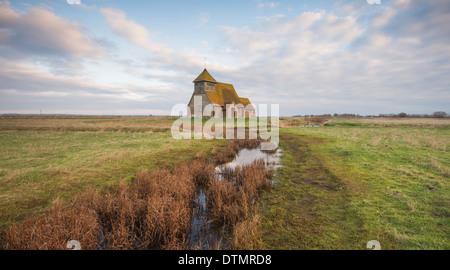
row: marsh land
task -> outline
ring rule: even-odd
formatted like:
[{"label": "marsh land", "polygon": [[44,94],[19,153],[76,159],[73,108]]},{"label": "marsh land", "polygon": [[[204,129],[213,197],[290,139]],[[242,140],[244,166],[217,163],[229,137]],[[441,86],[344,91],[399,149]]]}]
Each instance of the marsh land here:
[{"label": "marsh land", "polygon": [[[236,218],[234,239],[230,248],[249,249],[364,249],[369,240],[379,240],[382,249],[450,249],[450,119],[335,118],[321,119],[284,117],[280,119],[281,166],[272,177],[276,185],[261,190],[258,183],[258,198],[251,214]],[[164,170],[174,175],[180,164],[211,159],[230,149],[229,139],[174,140],[169,129],[175,118],[159,117],[41,116],[0,116],[0,219],[2,247],[7,248],[7,233],[10,227],[48,214],[55,206],[68,204],[81,194],[95,194],[106,197],[121,190],[136,195],[134,185],[142,179],[151,178],[153,172]],[[119,243],[111,248],[133,248]],[[321,127],[306,127],[311,123],[319,123]],[[164,246],[168,248],[180,248],[179,244]],[[216,186],[216,192],[222,192],[222,187]],[[240,206],[247,204],[236,199]],[[196,180],[198,175],[190,169]],[[244,235],[251,240],[242,241]],[[222,248],[219,244],[210,248]],[[91,198],[93,202],[104,202]]]}]

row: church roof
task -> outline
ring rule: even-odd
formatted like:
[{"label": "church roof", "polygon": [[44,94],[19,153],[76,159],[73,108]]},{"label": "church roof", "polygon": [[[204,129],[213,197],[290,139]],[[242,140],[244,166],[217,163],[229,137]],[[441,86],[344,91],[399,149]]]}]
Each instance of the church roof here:
[{"label": "church roof", "polygon": [[192,82],[196,83],[194,82],[206,81],[213,82],[217,82],[209,73],[206,69],[206,67],[201,74]]},{"label": "church roof", "polygon": [[216,91],[219,97],[221,97],[224,104],[230,104],[232,103],[237,104],[241,103],[241,102],[232,84],[221,83],[217,83],[216,87]]},{"label": "church roof", "polygon": [[216,83],[216,91],[206,90],[206,94],[212,103],[223,107],[227,104],[242,104],[244,107],[250,104],[254,108],[249,99],[247,98],[242,98],[238,96],[236,91],[233,85],[225,83],[217,82],[209,73],[205,68],[201,74],[192,82],[196,82],[207,81]]},{"label": "church roof", "polygon": [[248,98],[244,98],[240,97],[241,104],[244,106],[246,106],[250,104],[251,104],[251,103]]},{"label": "church roof", "polygon": [[224,106],[224,102],[221,96],[220,97],[216,91],[208,91],[207,89],[206,93],[212,104],[221,105],[219,106]]},{"label": "church roof", "polygon": [[220,83],[220,82],[216,84],[216,91],[213,91],[207,90],[206,93],[211,102],[212,103],[217,105],[224,106],[227,104],[241,104],[245,107],[250,104],[253,109],[253,106],[248,98],[240,98],[237,94],[232,84]]}]

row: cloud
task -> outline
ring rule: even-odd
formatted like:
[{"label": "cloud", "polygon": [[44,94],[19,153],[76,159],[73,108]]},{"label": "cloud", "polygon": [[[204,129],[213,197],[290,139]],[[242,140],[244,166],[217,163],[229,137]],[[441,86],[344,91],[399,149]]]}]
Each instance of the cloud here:
[{"label": "cloud", "polygon": [[13,61],[4,60],[0,60],[0,70],[2,71],[0,74],[1,89],[10,89],[24,93],[54,92],[65,93],[71,92],[73,93],[77,93],[81,91],[88,92],[94,92],[100,94],[105,94],[120,93],[121,90],[106,87],[95,83],[89,79],[80,80],[79,78],[62,77],[27,64]]},{"label": "cloud", "polygon": [[115,32],[117,34],[132,43],[146,49],[153,51],[157,53],[169,53],[172,51],[165,46],[165,45],[152,41],[150,35],[149,31],[143,26],[127,18],[126,14],[122,11],[117,9],[109,8],[101,8],[100,10],[101,14],[105,17],[109,25]]},{"label": "cloud", "polygon": [[210,17],[209,13],[203,12],[199,14],[199,24],[196,26],[203,26],[209,23],[210,19]]},{"label": "cloud", "polygon": [[[181,47],[173,48],[159,42],[152,36],[145,26],[127,18],[127,14],[122,10],[107,8],[103,8],[99,10],[105,18],[108,24],[114,31],[118,35],[130,42],[140,47],[154,53],[150,54],[145,51],[139,54],[140,63],[134,66],[129,66],[128,70],[143,77],[165,80],[171,84],[180,84],[184,87],[190,86],[192,80],[192,76],[198,76],[197,72],[201,71],[204,65],[204,57],[211,59],[208,55],[201,53],[194,49]],[[223,64],[213,62],[208,64],[208,66],[218,71],[227,70],[231,68]],[[209,13],[200,13],[200,24],[209,23]],[[202,46],[208,46],[207,41],[201,41]],[[167,76],[167,71],[172,74]]]},{"label": "cloud", "polygon": [[[142,49],[127,51],[111,45],[110,40],[94,38],[84,26],[58,16],[49,9],[32,7],[23,12],[16,11],[6,2],[0,2],[0,110],[52,108],[67,111],[81,109],[85,111],[103,110],[144,111],[148,108],[159,111],[168,111],[174,103],[187,102],[192,92],[192,81],[203,68],[205,56],[208,60],[208,69],[217,80],[234,84],[239,95],[250,98],[253,103],[279,103],[282,115],[321,113],[387,113],[394,112],[429,113],[440,110],[446,111],[448,106],[450,78],[450,27],[450,2],[441,0],[427,1],[410,1],[405,0],[379,5],[369,5],[359,2],[348,2],[344,5],[336,4],[328,11],[317,9],[296,14],[257,17],[251,24],[244,26],[223,26],[219,28],[222,40],[216,44],[215,37],[197,42],[199,48],[187,48],[180,44],[170,46],[159,41],[149,28],[131,19],[122,9],[100,8],[100,19],[104,19],[115,34]],[[200,23],[210,23],[206,13],[198,18]],[[259,1],[261,8],[271,8],[270,2]]]},{"label": "cloud", "polygon": [[243,66],[250,66],[261,61],[292,61],[293,59],[316,58],[330,54],[344,47],[355,39],[362,30],[353,18],[349,17],[344,18],[340,18],[332,14],[326,14],[323,11],[319,12],[309,12],[303,13],[292,19],[286,19],[285,16],[276,16],[262,20],[252,27],[234,28],[236,27],[222,27],[225,38],[238,54],[238,56]]},{"label": "cloud", "polygon": [[162,69],[168,69],[175,73],[181,73],[185,74],[191,70],[195,69],[196,70],[203,66],[203,55],[201,55],[194,50],[185,48],[179,48],[175,50],[166,45],[153,40],[151,35],[146,27],[132,20],[128,19],[126,13],[121,10],[108,8],[101,8],[100,10],[101,14],[105,17],[108,24],[114,31],[117,34],[128,41],[146,50],[153,52],[151,55],[144,53],[140,57],[145,63],[147,69],[155,70]]},{"label": "cloud", "polygon": [[257,7],[260,8],[264,8],[266,7],[273,8],[279,5],[279,3],[277,2],[264,2],[261,0],[257,0]]},{"label": "cloud", "polygon": [[97,58],[105,53],[103,48],[97,44],[96,40],[88,35],[86,30],[80,24],[67,20],[56,15],[52,12],[46,9],[38,7],[32,7],[27,10],[27,13],[18,13],[11,8],[9,2],[0,2],[0,47],[3,56],[13,55],[17,57],[31,54],[32,55],[46,56],[51,57],[55,56],[64,57],[74,57],[78,58],[82,57]]},{"label": "cloud", "polygon": [[157,86],[141,85],[132,82],[124,85],[116,85],[112,86],[98,83],[92,79],[86,78],[82,79],[69,77],[61,77],[23,63],[19,63],[0,59],[0,97],[0,111],[23,112],[42,109],[48,112],[52,111],[61,113],[78,110],[79,114],[87,111],[108,112],[112,109],[117,112],[121,111],[133,114],[147,110],[160,113],[165,110],[170,111],[172,100],[168,100],[164,98],[165,94],[174,90],[163,85]]},{"label": "cloud", "polygon": [[[154,113],[169,112],[174,102],[179,103],[189,98],[191,91],[192,70],[200,70],[204,59],[193,50],[184,48],[174,51],[164,44],[153,41],[149,31],[143,26],[129,19],[123,11],[112,9],[100,9],[101,13],[115,33],[145,50],[122,55],[106,40],[92,39],[82,26],[59,17],[48,10],[32,7],[25,13],[17,13],[6,3],[1,3],[0,12],[0,95],[0,110],[20,111],[42,108],[65,111],[78,110],[89,111],[113,108],[117,111],[132,113],[148,110]],[[107,57],[97,58],[99,53],[107,53]],[[174,92],[178,93],[177,97],[172,96]]]},{"label": "cloud", "polygon": [[348,13],[318,10],[302,13],[295,17],[276,16],[259,19],[252,26],[238,27],[222,27],[222,33],[232,54],[240,65],[240,74],[226,74],[240,88],[243,95],[253,96],[252,101],[256,103],[279,103],[282,113],[320,113],[345,112],[346,108],[358,109],[367,113],[395,112],[400,108],[414,112],[435,105],[436,109],[446,110],[442,99],[450,100],[450,77],[446,75],[450,70],[450,28],[445,26],[450,24],[450,3],[446,1],[406,1],[380,7],[376,10],[346,6]]}]

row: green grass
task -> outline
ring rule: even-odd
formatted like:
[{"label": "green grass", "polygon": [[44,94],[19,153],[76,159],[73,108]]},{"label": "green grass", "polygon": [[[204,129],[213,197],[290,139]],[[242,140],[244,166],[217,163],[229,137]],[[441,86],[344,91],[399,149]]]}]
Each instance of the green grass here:
[{"label": "green grass", "polygon": [[[99,190],[105,190],[109,187],[122,181],[128,182],[133,180],[137,171],[143,169],[152,170],[158,168],[166,168],[171,169],[175,164],[192,159],[200,152],[210,153],[213,148],[219,148],[225,146],[225,141],[215,140],[174,140],[169,132],[146,133],[114,132],[48,131],[8,131],[0,130],[0,147],[2,151],[0,158],[0,225],[4,226],[11,221],[18,221],[41,210],[47,208],[56,197],[65,200],[77,193],[91,188]],[[53,126],[47,123],[46,127]]]},{"label": "green grass", "polygon": [[411,127],[422,128],[426,127],[430,128],[450,128],[450,118],[334,118],[326,123],[324,124],[327,126],[347,126],[370,127]]},{"label": "green grass", "polygon": [[404,123],[409,127],[383,125],[374,127],[368,120],[364,125],[344,125],[342,120],[339,125],[333,125],[320,128],[289,128],[281,130],[281,146],[284,150],[282,161],[284,167],[277,173],[279,180],[278,186],[265,196],[262,204],[264,218],[261,227],[266,247],[272,249],[365,249],[365,244],[370,240],[379,240],[382,249],[450,249],[449,233],[450,223],[450,154],[450,130],[446,125],[430,128],[428,123]]}]

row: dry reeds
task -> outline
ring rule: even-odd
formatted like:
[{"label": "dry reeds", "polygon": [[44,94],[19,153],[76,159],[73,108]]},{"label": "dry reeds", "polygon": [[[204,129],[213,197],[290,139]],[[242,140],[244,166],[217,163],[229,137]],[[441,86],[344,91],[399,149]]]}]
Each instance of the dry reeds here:
[{"label": "dry reeds", "polygon": [[258,161],[253,164],[237,167],[233,170],[227,170],[222,180],[215,180],[210,182],[207,192],[208,203],[211,210],[211,214],[215,222],[222,224],[233,225],[249,217],[250,210],[256,205],[256,200],[263,190],[270,187],[269,176],[271,174],[265,166],[264,162]]},{"label": "dry reeds", "polygon": [[184,240],[190,223],[192,211],[192,203],[195,190],[194,178],[191,170],[185,163],[176,167],[172,173],[166,170],[160,170],[150,174],[145,171],[138,172],[135,182],[129,186],[123,183],[117,185],[111,193],[102,196],[91,193],[77,196],[70,204],[64,206],[59,203],[51,207],[46,214],[35,218],[26,220],[20,224],[11,226],[7,234],[8,249],[65,249],[68,240],[76,240],[80,242],[83,249],[137,249],[160,248],[174,249],[183,248]]},{"label": "dry reeds", "polygon": [[96,212],[94,211],[84,203],[79,205],[75,204],[71,207],[65,207],[58,200],[50,209],[47,214],[39,217],[30,218],[19,224],[13,224],[7,233],[7,249],[42,250],[59,250],[66,249],[66,245],[69,240],[75,239],[83,243],[83,249],[97,249],[97,237],[100,227],[98,221]]}]

